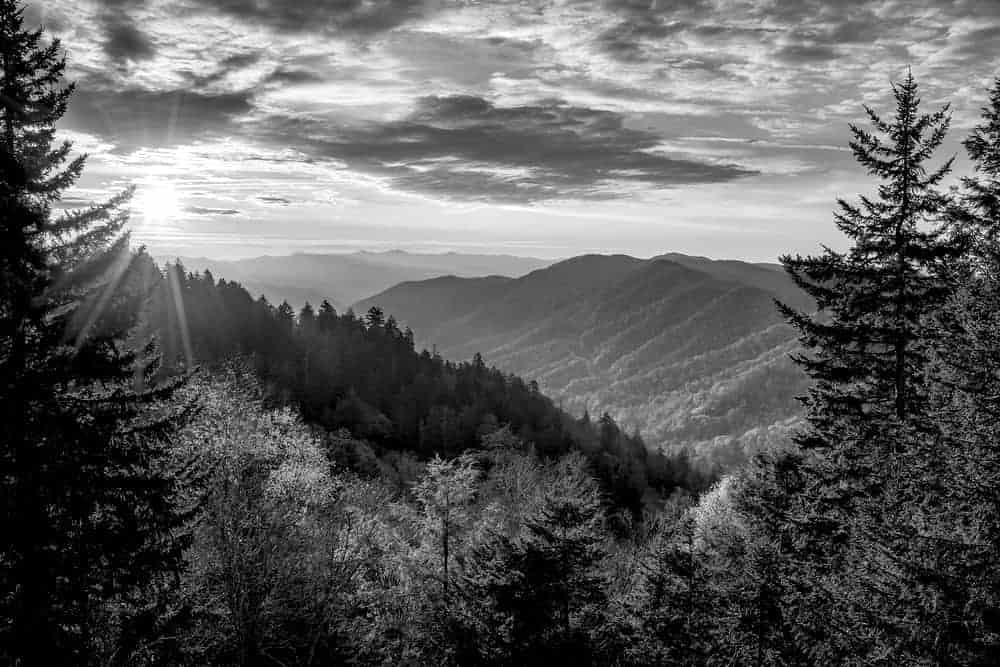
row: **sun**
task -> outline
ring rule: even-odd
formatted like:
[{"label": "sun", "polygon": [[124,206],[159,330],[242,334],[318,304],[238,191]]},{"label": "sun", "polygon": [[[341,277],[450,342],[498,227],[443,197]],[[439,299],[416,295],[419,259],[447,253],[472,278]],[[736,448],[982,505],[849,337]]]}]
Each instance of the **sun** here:
[{"label": "sun", "polygon": [[179,218],[182,212],[178,193],[170,181],[163,179],[157,179],[140,183],[137,187],[135,196],[132,203],[132,209],[134,213],[141,217],[144,222],[158,224],[170,222]]}]

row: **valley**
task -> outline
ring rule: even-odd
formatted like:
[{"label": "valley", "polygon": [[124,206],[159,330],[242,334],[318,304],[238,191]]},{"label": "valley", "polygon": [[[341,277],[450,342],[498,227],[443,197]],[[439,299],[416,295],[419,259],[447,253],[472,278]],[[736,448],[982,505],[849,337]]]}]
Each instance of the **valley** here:
[{"label": "valley", "polygon": [[689,446],[702,458],[726,465],[737,463],[750,454],[785,440],[800,413],[795,397],[805,391],[805,377],[788,356],[796,347],[794,331],[782,321],[773,303],[776,297],[802,310],[811,307],[808,299],[779,269],[769,266],[672,254],[645,260],[622,255],[576,257],[518,278],[460,278],[452,276],[402,283],[354,305],[359,314],[376,305],[414,331],[418,347],[433,348],[446,359],[465,360],[478,353],[502,370],[538,381],[542,390],[576,414],[608,412],[625,427],[639,430],[649,444],[669,450]]}]

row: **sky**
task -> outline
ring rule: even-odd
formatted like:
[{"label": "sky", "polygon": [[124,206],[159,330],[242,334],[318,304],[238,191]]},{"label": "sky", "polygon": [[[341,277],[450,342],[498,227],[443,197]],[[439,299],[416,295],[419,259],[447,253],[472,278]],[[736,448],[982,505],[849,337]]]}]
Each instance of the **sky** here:
[{"label": "sky", "polygon": [[367,250],[453,251],[563,257],[589,252],[623,252],[644,257],[672,251],[766,262],[785,252],[813,252],[822,244],[844,245],[831,223],[837,199],[872,193],[875,186],[847,149],[850,123],[864,123],[864,104],[891,114],[891,83],[913,70],[927,111],[952,103],[952,131],[939,159],[958,154],[957,176],[965,170],[960,142],[976,122],[992,80],[1000,71],[1000,2],[995,0],[47,0],[27,4],[26,20],[62,40],[77,90],[59,131],[90,157],[84,177],[61,205],[78,206],[132,183],[138,188],[132,209],[133,237],[156,254],[228,258],[273,254]]}]

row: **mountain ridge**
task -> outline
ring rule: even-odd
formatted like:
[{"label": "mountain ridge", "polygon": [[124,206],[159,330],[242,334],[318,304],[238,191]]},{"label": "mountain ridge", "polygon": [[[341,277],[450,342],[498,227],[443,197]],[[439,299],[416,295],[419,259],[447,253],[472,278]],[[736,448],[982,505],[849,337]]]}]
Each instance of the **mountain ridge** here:
[{"label": "mountain ridge", "polygon": [[[414,330],[418,345],[433,347],[445,357],[460,360],[478,353],[501,369],[537,380],[547,393],[579,413],[607,411],[620,422],[641,429],[648,442],[664,448],[689,447],[709,458],[726,460],[743,458],[785,436],[800,412],[794,397],[805,389],[805,378],[787,358],[797,345],[794,333],[781,319],[773,303],[777,298],[801,309],[810,309],[810,301],[782,272],[735,260],[714,260],[674,254],[645,259],[619,255],[583,255],[480,290],[478,284],[459,277],[446,282],[416,281],[394,287],[354,304],[360,313],[375,304]],[[448,299],[441,294],[462,294],[460,299]]]},{"label": "mountain ridge", "polygon": [[[236,260],[220,260],[203,257],[177,257],[187,270],[198,271],[210,270],[213,274],[238,281],[256,297],[262,294],[273,304],[286,300],[296,309],[308,301],[315,307],[325,299],[343,311],[353,302],[402,282],[427,279],[450,274],[466,277],[490,275],[519,276],[550,264],[553,260],[505,255],[443,253],[411,253],[404,251],[360,251],[352,253],[313,253],[301,252],[288,255],[264,255]],[[174,260],[170,257],[158,260]]]}]

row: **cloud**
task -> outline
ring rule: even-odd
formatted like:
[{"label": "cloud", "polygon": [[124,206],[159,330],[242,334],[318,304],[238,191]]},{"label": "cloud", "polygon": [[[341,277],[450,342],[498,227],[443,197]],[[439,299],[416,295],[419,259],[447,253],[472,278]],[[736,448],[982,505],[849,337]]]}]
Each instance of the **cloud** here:
[{"label": "cloud", "polygon": [[307,2],[284,0],[193,0],[194,4],[204,9],[214,11],[276,30],[292,32],[339,32],[365,35],[386,31],[425,15],[435,4],[427,0],[315,0]]},{"label": "cloud", "polygon": [[104,36],[100,45],[108,59],[117,64],[122,64],[128,61],[137,62],[150,59],[156,54],[155,45],[147,33],[139,27],[138,21],[148,5],[146,0],[97,0],[96,25],[93,26]]},{"label": "cloud", "polygon": [[197,215],[215,215],[228,216],[239,215],[240,211],[235,209],[213,208],[197,206],[188,206],[183,209],[186,213]]},{"label": "cloud", "polygon": [[647,60],[652,57],[646,50],[646,41],[661,40],[671,34],[679,31],[678,27],[669,27],[656,18],[649,18],[643,20],[629,19],[616,24],[602,32],[598,37],[597,41],[605,52],[623,61],[639,62]]},{"label": "cloud", "polygon": [[182,90],[154,91],[131,87],[118,88],[112,83],[89,80],[81,83],[71,101],[65,121],[66,128],[101,136],[116,144],[122,150],[137,147],[160,147],[188,143],[196,139],[219,135],[228,135],[234,132],[233,119],[252,110],[250,91],[227,93],[209,93]]},{"label": "cloud", "polygon": [[840,55],[838,50],[830,45],[820,44],[798,43],[800,44],[789,44],[778,49],[775,53],[775,57],[784,62],[793,63],[822,62],[836,60]]},{"label": "cloud", "polygon": [[385,51],[400,62],[399,75],[414,80],[437,80],[467,90],[487,85],[497,73],[502,72],[509,76],[528,76],[547,63],[553,64],[557,55],[540,40],[526,40],[503,36],[491,36],[443,34],[412,30],[398,30],[384,38]]},{"label": "cloud", "polygon": [[817,38],[829,44],[846,45],[870,43],[876,39],[881,29],[880,21],[876,15],[868,9],[853,17],[844,19],[831,26],[827,31],[818,33]]},{"label": "cloud", "polygon": [[121,12],[106,11],[101,17],[105,38],[103,45],[104,51],[111,60],[117,62],[146,60],[152,58],[156,52],[155,46],[148,36],[143,32],[129,16]]},{"label": "cloud", "polygon": [[645,61],[655,57],[649,47],[679,34],[694,24],[700,24],[709,19],[711,12],[711,3],[704,0],[693,0],[686,2],[679,0],[667,0],[663,2],[644,2],[636,0],[604,0],[604,8],[619,19],[616,23],[602,31],[597,37],[597,44],[604,52],[622,61],[633,62]]},{"label": "cloud", "polygon": [[[930,14],[927,7],[917,6],[922,3],[894,3],[881,0],[751,0],[731,3],[720,3],[709,0],[604,0],[603,7],[617,20],[597,36],[595,43],[604,53],[623,62],[657,63],[663,60],[665,55],[683,53],[697,57],[709,56],[717,60],[755,52],[768,55],[765,60],[757,59],[757,67],[819,63],[836,60],[844,56],[839,47],[849,45],[871,45],[879,39],[906,39],[906,29]],[[900,18],[883,16],[878,13],[906,11],[910,10]],[[931,6],[945,7],[947,3],[925,0]]]},{"label": "cloud", "polygon": [[961,56],[987,58],[996,53],[996,46],[1000,40],[1000,24],[993,24],[971,30],[957,38],[955,52]]},{"label": "cloud", "polygon": [[24,23],[26,28],[33,29],[38,26],[42,26],[47,31],[51,31],[58,34],[66,30],[69,22],[64,12],[59,8],[50,6],[50,3],[42,1],[37,1],[24,4]]},{"label": "cloud", "polygon": [[531,105],[504,107],[475,95],[421,97],[412,113],[402,120],[384,123],[370,123],[333,129],[303,118],[271,118],[272,142],[294,142],[303,135],[311,138],[298,147],[316,156],[340,161],[348,167],[390,178],[397,188],[459,200],[528,201],[570,198],[613,198],[624,193],[615,189],[615,183],[658,187],[729,181],[755,172],[735,165],[704,162],[655,152],[659,137],[654,133],[626,127],[624,116],[617,112],[573,106],[556,99],[541,100]]},{"label": "cloud", "polygon": [[214,64],[214,70],[207,74],[199,75],[188,74],[194,88],[199,89],[210,86],[224,80],[231,75],[253,66],[260,62],[263,57],[262,50],[250,50],[235,53],[227,56]]},{"label": "cloud", "polygon": [[281,66],[277,68],[265,77],[264,83],[284,85],[322,82],[325,78],[318,72],[302,68]]}]

